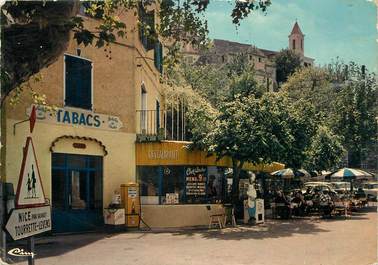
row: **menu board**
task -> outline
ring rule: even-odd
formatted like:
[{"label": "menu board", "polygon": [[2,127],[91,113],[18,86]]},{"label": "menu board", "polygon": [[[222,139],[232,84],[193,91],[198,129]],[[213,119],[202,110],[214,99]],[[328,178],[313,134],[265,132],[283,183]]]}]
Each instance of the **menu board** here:
[{"label": "menu board", "polygon": [[187,167],[186,170],[186,195],[189,196],[205,196],[206,194],[206,183],[207,181],[206,172],[207,171],[206,167]]}]

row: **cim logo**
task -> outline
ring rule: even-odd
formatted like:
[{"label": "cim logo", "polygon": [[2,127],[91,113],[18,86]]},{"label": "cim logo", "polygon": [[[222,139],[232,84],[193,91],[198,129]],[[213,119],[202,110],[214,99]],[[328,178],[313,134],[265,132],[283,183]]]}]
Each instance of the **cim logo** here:
[{"label": "cim logo", "polygon": [[14,248],[10,250],[9,249],[8,254],[9,254],[13,256],[18,256],[22,257],[29,256],[34,257],[36,254],[32,252],[28,252],[24,250],[21,248]]}]

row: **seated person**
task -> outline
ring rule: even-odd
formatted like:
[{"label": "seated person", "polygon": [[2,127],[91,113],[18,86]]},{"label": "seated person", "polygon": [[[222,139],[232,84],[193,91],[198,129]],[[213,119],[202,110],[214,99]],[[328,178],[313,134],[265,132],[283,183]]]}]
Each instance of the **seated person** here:
[{"label": "seated person", "polygon": [[332,200],[327,190],[325,190],[319,194],[319,206],[320,214],[322,214],[324,216],[331,216],[331,215],[333,208],[334,205]]},{"label": "seated person", "polygon": [[275,196],[274,202],[276,203],[288,205],[290,204],[287,200],[282,191],[277,191],[276,198]]},{"label": "seated person", "polygon": [[355,198],[358,199],[362,199],[360,198],[364,199],[366,196],[366,195],[364,191],[360,186],[355,192]]},{"label": "seated person", "polygon": [[294,215],[299,216],[303,216],[304,214],[306,205],[302,194],[300,191],[299,191],[295,193],[295,197],[293,198],[291,202],[296,204],[296,206],[294,208]]},{"label": "seated person", "polygon": [[278,206],[276,206],[277,215],[285,219],[289,218],[290,214],[290,207],[289,209],[290,204],[282,192],[283,191],[278,191],[274,201],[277,204],[282,204]]},{"label": "seated person", "polygon": [[311,186],[308,186],[306,190],[306,191],[303,196],[305,197],[303,198],[307,201],[308,200],[312,200],[314,193],[313,195],[313,190]]}]

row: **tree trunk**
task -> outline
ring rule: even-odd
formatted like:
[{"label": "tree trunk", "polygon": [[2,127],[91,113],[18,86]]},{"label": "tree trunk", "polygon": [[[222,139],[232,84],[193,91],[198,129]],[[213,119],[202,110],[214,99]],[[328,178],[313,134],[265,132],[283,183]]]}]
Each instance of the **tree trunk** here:
[{"label": "tree trunk", "polygon": [[239,199],[239,186],[240,176],[240,172],[243,166],[244,162],[245,161],[239,161],[235,159],[232,159],[233,169],[233,178],[231,196],[232,203],[234,206],[238,203]]}]

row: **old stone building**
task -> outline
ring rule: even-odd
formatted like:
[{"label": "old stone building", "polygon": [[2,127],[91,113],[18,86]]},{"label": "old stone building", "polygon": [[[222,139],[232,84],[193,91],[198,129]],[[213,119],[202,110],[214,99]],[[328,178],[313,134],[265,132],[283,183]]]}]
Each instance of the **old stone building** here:
[{"label": "old stone building", "polygon": [[[214,39],[213,42],[213,46],[210,50],[202,51],[195,51],[190,45],[186,45],[183,49],[184,57],[188,63],[209,64],[220,64],[228,62],[238,54],[245,54],[250,62],[254,64],[257,81],[261,84],[266,86],[267,90],[275,90],[278,86],[276,79],[276,72],[275,57],[279,51],[275,51],[259,48],[255,46],[226,40]],[[307,67],[314,65],[314,58],[306,57],[304,51],[304,35],[296,21],[288,38],[289,46],[288,44],[289,49],[295,51],[300,56],[302,65]]]}]

